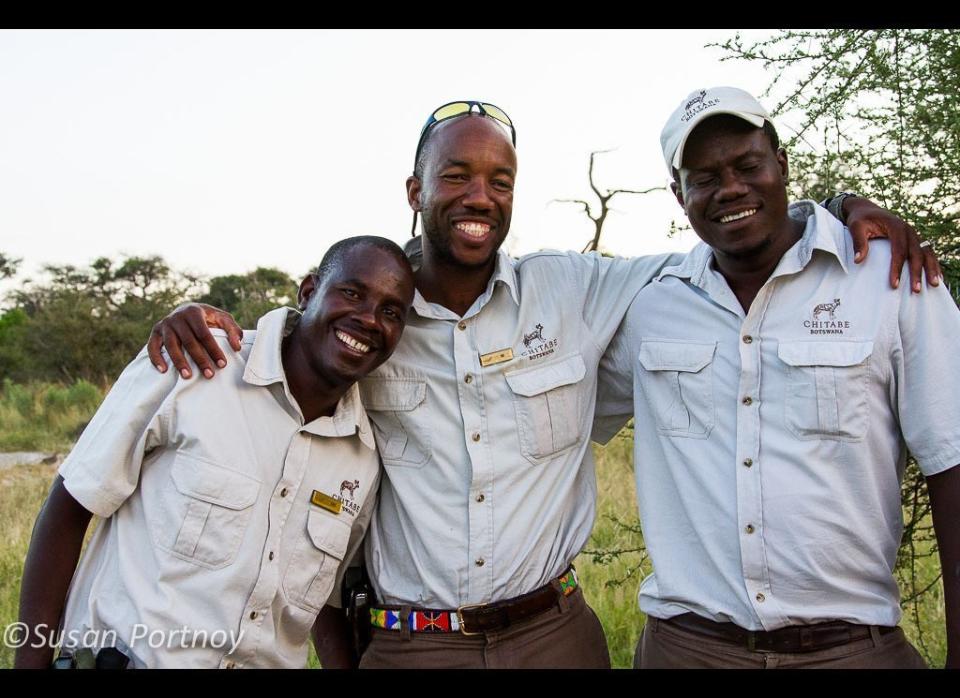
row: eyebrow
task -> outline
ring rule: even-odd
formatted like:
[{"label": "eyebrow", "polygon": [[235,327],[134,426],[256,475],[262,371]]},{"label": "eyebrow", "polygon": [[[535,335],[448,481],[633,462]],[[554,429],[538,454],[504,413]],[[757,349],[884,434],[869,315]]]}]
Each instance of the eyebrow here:
[{"label": "eyebrow", "polygon": [[368,289],[368,284],[360,279],[355,277],[341,280],[339,283],[344,284],[353,285],[361,288],[365,290]]}]

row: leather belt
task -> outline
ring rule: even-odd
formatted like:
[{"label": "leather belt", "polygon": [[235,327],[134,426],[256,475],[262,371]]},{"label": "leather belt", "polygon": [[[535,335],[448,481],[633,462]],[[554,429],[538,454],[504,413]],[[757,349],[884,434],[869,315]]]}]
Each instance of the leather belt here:
[{"label": "leather belt", "polygon": [[[709,638],[722,640],[743,646],[752,651],[795,653],[822,650],[842,645],[850,642],[869,638],[871,634],[870,626],[839,621],[805,625],[790,626],[770,631],[749,631],[733,623],[724,623],[712,621],[692,613],[688,613],[667,619],[659,619],[662,623],[694,632]],[[876,626],[881,636],[895,631],[896,626]]]},{"label": "leather belt", "polygon": [[411,609],[404,615],[404,607],[390,606],[375,607],[370,609],[372,627],[400,631],[405,626],[415,632],[459,632],[467,636],[499,631],[548,611],[557,606],[560,599],[574,593],[580,587],[574,568],[571,566],[555,580],[531,592],[512,599],[488,604],[462,606],[455,610]]}]

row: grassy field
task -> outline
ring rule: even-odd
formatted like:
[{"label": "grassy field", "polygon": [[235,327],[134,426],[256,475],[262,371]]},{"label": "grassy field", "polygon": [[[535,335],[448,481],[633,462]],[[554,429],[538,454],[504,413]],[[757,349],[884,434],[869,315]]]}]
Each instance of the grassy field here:
[{"label": "grassy field", "polygon": [[67,386],[45,383],[35,383],[23,385],[4,380],[0,397],[0,452],[35,450],[52,452],[68,450],[105,395],[104,391],[91,383],[81,380]]},{"label": "grassy field", "polygon": [[[605,447],[595,447],[599,499],[597,521],[587,550],[575,560],[586,597],[603,622],[614,667],[629,667],[632,663],[633,650],[643,626],[643,617],[637,608],[636,593],[641,576],[649,572],[649,566],[637,552],[613,556],[602,553],[611,550],[635,550],[643,545],[641,536],[632,526],[636,516],[630,440],[623,433]],[[102,395],[98,388],[83,383],[70,387],[39,385],[10,392],[6,384],[0,399],[0,451],[35,449],[66,452],[78,428],[86,422]],[[55,465],[37,465],[0,469],[0,527],[6,533],[0,545],[0,627],[16,621],[22,566],[34,521],[55,474]],[[906,606],[902,626],[932,666],[943,666],[946,651],[942,592],[939,584],[933,584],[920,603]],[[936,556],[927,555],[932,541],[919,539],[915,568],[918,588],[929,586],[940,570]],[[0,643],[0,668],[12,667],[13,651]],[[907,590],[908,569],[901,569]],[[318,665],[311,650],[311,666]]]}]

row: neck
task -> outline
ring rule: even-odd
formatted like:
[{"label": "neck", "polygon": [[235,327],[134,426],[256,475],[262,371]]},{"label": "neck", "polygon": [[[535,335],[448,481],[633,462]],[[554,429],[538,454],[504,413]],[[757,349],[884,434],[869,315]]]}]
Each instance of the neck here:
[{"label": "neck", "polygon": [[300,408],[305,424],[320,417],[333,415],[340,400],[352,384],[333,381],[322,372],[313,366],[307,353],[304,349],[298,326],[283,341],[281,353],[283,368],[290,391]]},{"label": "neck", "polygon": [[784,222],[781,230],[765,248],[748,256],[729,256],[714,249],[714,258],[716,267],[724,277],[740,303],[744,311],[748,313],[754,299],[775,270],[783,256],[802,236],[805,225],[802,221],[796,221],[788,217]]},{"label": "neck", "polygon": [[494,271],[497,259],[496,255],[483,267],[465,267],[442,260],[425,247],[422,266],[415,274],[415,282],[417,289],[426,301],[444,306],[462,317],[485,290]]}]

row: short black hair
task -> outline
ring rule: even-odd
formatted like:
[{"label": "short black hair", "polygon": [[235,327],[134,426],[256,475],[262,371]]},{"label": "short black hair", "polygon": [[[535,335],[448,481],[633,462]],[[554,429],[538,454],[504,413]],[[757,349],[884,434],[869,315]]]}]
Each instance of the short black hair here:
[{"label": "short black hair", "polygon": [[[774,153],[777,153],[780,147],[780,140],[777,132],[771,121],[765,119],[762,128],[770,143]],[[745,131],[754,128],[748,122],[733,115],[725,114],[719,114],[704,120],[701,124],[716,118],[728,117],[732,123],[737,122],[743,125]],[[679,171],[675,168],[671,168],[674,181],[679,187],[680,184]]]},{"label": "short black hair", "polygon": [[384,237],[369,235],[360,235],[342,239],[333,244],[325,253],[315,272],[316,276],[321,280],[327,275],[339,268],[346,253],[358,247],[367,246],[382,250],[392,255],[412,274],[413,272],[409,261],[402,249],[398,244]]}]

